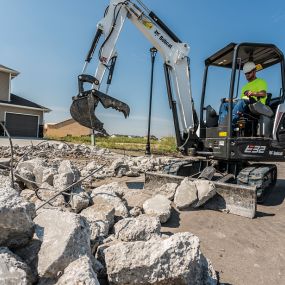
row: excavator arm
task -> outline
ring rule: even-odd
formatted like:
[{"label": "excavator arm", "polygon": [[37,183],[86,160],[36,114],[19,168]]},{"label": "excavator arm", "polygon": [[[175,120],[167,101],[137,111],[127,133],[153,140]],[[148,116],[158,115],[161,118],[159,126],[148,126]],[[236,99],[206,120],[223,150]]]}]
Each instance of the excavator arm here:
[{"label": "excavator arm", "polygon": [[[190,48],[186,43],[181,42],[175,34],[151,11],[139,0],[135,3],[130,1],[115,0],[111,0],[103,18],[97,25],[97,31],[86,59],[82,74],[78,76],[79,88],[79,92],[77,96],[73,97],[73,101],[70,112],[73,118],[81,124],[92,129],[106,133],[101,122],[95,117],[94,110],[100,101],[105,108],[111,107],[121,112],[127,117],[130,111],[128,105],[99,91],[106,71],[109,70],[107,85],[108,87],[111,81],[117,54],[115,48],[117,42],[125,21],[127,17],[141,32],[160,53],[164,61],[164,67],[169,103],[172,111],[177,142],[177,145],[183,150],[187,149],[193,142],[197,140],[196,132],[198,124],[195,114],[194,106],[191,93],[189,59],[188,56]],[[99,49],[98,55],[99,61],[94,77],[86,74],[85,73],[88,64],[91,60],[101,36],[103,36],[104,40]],[[92,88],[86,91],[83,89],[86,83],[92,84]]]}]

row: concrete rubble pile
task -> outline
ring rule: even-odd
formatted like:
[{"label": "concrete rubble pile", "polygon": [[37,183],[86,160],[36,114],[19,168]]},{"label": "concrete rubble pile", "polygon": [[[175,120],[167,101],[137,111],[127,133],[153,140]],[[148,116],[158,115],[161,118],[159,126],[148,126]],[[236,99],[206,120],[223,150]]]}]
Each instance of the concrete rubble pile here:
[{"label": "concrete rubble pile", "polygon": [[[149,170],[160,170],[169,162],[169,158],[123,157],[108,158],[108,151],[106,156],[109,163],[100,175],[112,176],[119,180],[96,187],[90,184],[88,189],[80,180],[102,165],[102,161],[93,160],[93,156],[98,156],[92,148],[77,146],[73,149],[65,144],[48,144],[40,145],[26,157],[21,159],[14,171],[16,181],[12,186],[8,171],[0,174],[0,284],[92,284],[96,285],[111,284],[123,285],[144,284],[162,285],[167,284],[208,285],[217,284],[217,277],[210,261],[201,253],[199,239],[189,232],[175,234],[171,236],[164,235],[160,226],[170,220],[173,207],[183,208],[189,205],[197,207],[201,205],[214,194],[214,188],[205,182],[193,185],[186,180],[180,185],[169,183],[151,192],[145,189],[130,189],[118,178],[126,175],[137,176]],[[69,149],[89,158],[87,163],[77,165],[75,160],[67,159]],[[187,201],[181,206],[186,191],[193,193],[193,202]],[[16,147],[16,153],[19,157],[29,150]],[[1,154],[5,153],[2,147]],[[64,158],[60,159],[64,153]]]},{"label": "concrete rubble pile", "polygon": [[[21,147],[17,145],[13,145],[14,159],[17,161],[23,162],[32,160],[36,158],[48,162],[50,168],[44,171],[40,169],[40,174],[35,173],[35,174],[39,180],[43,175],[43,180],[49,180],[53,174],[52,164],[58,165],[61,160],[76,160],[76,164],[81,173],[82,176],[86,176],[102,166],[105,165],[105,167],[94,174],[93,177],[97,179],[104,179],[108,177],[121,177],[123,176],[136,177],[148,171],[159,171],[163,169],[165,165],[177,160],[176,158],[162,157],[148,157],[144,156],[136,157],[127,156],[113,153],[109,150],[104,148],[100,148],[96,146],[91,146],[76,144],[59,143],[57,142],[44,141],[34,146],[25,146]],[[10,162],[6,160],[11,157],[11,149],[7,146],[2,146],[0,149],[0,156],[3,160],[0,164],[8,166]]]}]

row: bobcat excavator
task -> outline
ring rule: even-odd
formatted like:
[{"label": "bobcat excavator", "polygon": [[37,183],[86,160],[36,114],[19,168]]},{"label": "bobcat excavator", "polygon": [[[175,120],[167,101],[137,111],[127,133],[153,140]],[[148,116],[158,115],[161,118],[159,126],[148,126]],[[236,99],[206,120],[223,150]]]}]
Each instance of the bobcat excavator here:
[{"label": "bobcat excavator", "polygon": [[[106,108],[113,108],[123,113],[126,118],[129,114],[130,110],[128,105],[104,93],[100,90],[105,72],[108,71],[107,80],[107,87],[111,84],[114,69],[117,57],[115,47],[124,23],[127,18],[131,21],[160,53],[164,61],[164,70],[169,104],[172,112],[177,145],[180,151],[185,154],[191,154],[190,158],[176,162],[166,167],[164,174],[146,173],[145,184],[146,188],[158,187],[167,182],[175,182],[180,183],[186,176],[190,179],[208,179],[214,183],[218,194],[207,203],[206,207],[213,209],[224,210],[231,213],[251,218],[255,216],[257,199],[263,201],[265,190],[276,184],[277,176],[277,167],[269,162],[284,161],[285,137],[285,107],[284,100],[285,80],[284,57],[281,51],[275,46],[271,44],[243,43],[239,44],[231,43],[205,60],[205,68],[200,108],[200,121],[195,110],[191,92],[189,57],[189,45],[181,41],[154,12],[150,10],[139,0],[133,1],[111,0],[102,20],[98,24],[95,36],[86,58],[82,74],[78,75],[78,94],[74,97],[70,110],[72,117],[81,124],[95,131],[106,133],[103,123],[99,121],[94,112],[99,102]],[[258,70],[263,70],[275,65],[280,65],[280,72],[281,84],[280,93],[273,96],[268,93],[266,106],[258,102],[249,105],[250,113],[242,114],[236,125],[232,125],[232,116],[233,104],[229,104],[228,116],[226,125],[219,125],[218,114],[219,110],[206,103],[208,75],[213,67],[228,70],[230,77],[229,93],[223,94],[215,93],[215,97],[222,96],[222,102],[226,98],[232,103],[238,96],[240,80],[240,74],[244,64],[249,61],[254,61]],[[98,54],[99,62],[94,76],[85,73],[101,37],[104,42],[100,45]],[[85,91],[87,83],[90,87]]]}]

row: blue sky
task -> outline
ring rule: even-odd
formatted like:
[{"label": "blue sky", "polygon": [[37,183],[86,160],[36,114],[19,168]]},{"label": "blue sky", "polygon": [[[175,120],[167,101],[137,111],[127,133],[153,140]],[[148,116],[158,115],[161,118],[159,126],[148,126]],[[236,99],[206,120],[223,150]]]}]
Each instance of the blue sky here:
[{"label": "blue sky", "polygon": [[[0,0],[1,17],[0,34],[0,63],[22,72],[12,83],[12,92],[54,110],[44,118],[46,122],[56,122],[70,118],[69,109],[72,96],[76,95],[77,89],[77,75],[81,72],[86,54],[88,50],[95,32],[97,22],[102,18],[105,8],[109,2],[105,0],[51,0],[47,1],[39,0]],[[204,59],[231,42],[268,42],[276,44],[284,53],[285,49],[285,35],[283,29],[285,22],[285,2],[280,0],[266,1],[262,0],[240,1],[226,0],[176,0],[144,0],[143,2],[161,18],[178,36],[183,41],[190,45],[191,70],[193,95],[196,105],[199,105],[204,65]],[[149,52],[150,44],[131,23],[127,21],[120,37],[117,47],[119,55],[112,85],[108,94],[129,104],[131,111],[130,117],[126,120],[120,112],[99,108],[98,117],[105,123],[105,127],[109,133],[116,133],[145,135],[147,131],[147,121],[150,74],[150,56]],[[158,54],[156,62],[154,88],[152,133],[158,136],[173,135],[174,131],[171,113],[169,109],[164,80],[162,62]],[[228,84],[222,78],[214,77],[212,85],[214,92],[220,93]],[[96,61],[87,69],[92,75],[95,71]]]}]

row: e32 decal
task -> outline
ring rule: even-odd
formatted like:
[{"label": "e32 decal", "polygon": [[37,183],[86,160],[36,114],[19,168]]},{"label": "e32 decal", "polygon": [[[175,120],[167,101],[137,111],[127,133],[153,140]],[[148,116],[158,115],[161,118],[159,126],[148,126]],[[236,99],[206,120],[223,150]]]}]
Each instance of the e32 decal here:
[{"label": "e32 decal", "polygon": [[264,154],[266,149],[266,146],[259,146],[253,145],[249,145],[245,148],[244,153],[259,154]]}]

